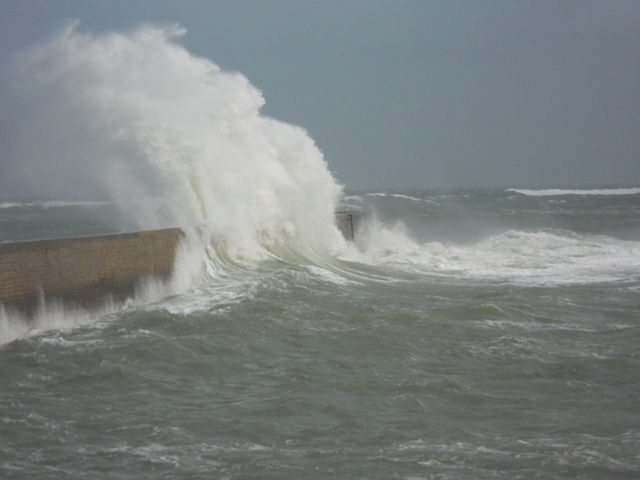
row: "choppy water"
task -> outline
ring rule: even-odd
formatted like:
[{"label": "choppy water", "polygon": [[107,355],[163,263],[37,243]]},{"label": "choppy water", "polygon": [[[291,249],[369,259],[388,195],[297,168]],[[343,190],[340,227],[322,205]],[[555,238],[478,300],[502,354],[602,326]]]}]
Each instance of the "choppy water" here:
[{"label": "choppy water", "polygon": [[[269,258],[249,261],[207,261],[207,274],[183,293],[149,304],[134,302],[109,314],[75,318],[52,317],[37,330],[12,338],[11,319],[4,318],[4,343],[0,348],[0,477],[5,478],[222,478],[503,479],[522,478],[639,478],[640,467],[640,191],[517,191],[503,189],[455,191],[373,191],[352,193],[344,198],[347,205],[373,210],[376,220],[358,237],[357,246],[345,245],[320,261]],[[111,208],[104,204],[58,204],[14,201],[1,204],[0,221],[5,241],[39,235],[34,226],[53,218],[67,218],[55,233],[91,233],[109,229],[96,212]],[[81,209],[94,222],[72,221]]]}]

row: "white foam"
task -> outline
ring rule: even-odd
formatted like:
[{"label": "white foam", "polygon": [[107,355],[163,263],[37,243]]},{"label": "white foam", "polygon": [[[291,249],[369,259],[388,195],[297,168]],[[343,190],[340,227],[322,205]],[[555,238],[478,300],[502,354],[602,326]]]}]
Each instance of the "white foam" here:
[{"label": "white foam", "polygon": [[0,305],[0,346],[20,338],[35,336],[54,329],[59,330],[74,328],[114,311],[116,307],[112,301],[106,300],[103,305],[91,311],[63,304],[59,302],[44,302],[42,298],[33,315],[28,316]]},{"label": "white foam", "polygon": [[635,195],[640,194],[640,188],[611,188],[609,189],[542,189],[538,190],[528,189],[507,189],[506,192],[513,192],[528,196],[553,196],[576,195]]},{"label": "white foam", "polygon": [[[216,239],[233,259],[261,259],[269,252],[289,249],[326,251],[342,240],[334,222],[334,211],[342,190],[330,173],[319,149],[304,129],[263,116],[260,112],[264,102],[261,92],[239,73],[225,72],[209,60],[192,55],[177,42],[186,31],[179,27],[141,26],[130,32],[96,35],[79,33],[77,21],[48,41],[16,56],[2,88],[10,92],[11,111],[19,110],[25,120],[17,142],[14,157],[5,161],[14,162],[13,181],[32,188],[72,192],[93,190],[115,202],[129,223],[143,229],[204,223],[210,226]],[[139,200],[147,198],[165,199],[162,210]]]},{"label": "white foam", "polygon": [[0,203],[0,209],[5,209],[14,208],[22,206],[22,204],[21,203],[11,202],[2,202],[4,203]]},{"label": "white foam", "polygon": [[413,203],[423,204],[424,203],[434,203],[432,199],[419,198],[408,195],[395,193],[369,193],[365,196],[374,197],[379,197],[384,198],[389,197],[398,199]]},{"label": "white foam", "polygon": [[533,232],[511,231],[496,234],[476,243],[468,245],[448,245],[437,242],[420,243],[410,239],[403,224],[392,226],[374,223],[371,233],[358,241],[360,248],[345,251],[341,258],[348,260],[410,272],[437,276],[444,279],[476,281],[480,279],[495,282],[504,282],[523,285],[549,285],[636,281],[640,279],[640,242],[623,240],[601,235],[580,235],[565,231],[542,230]]}]

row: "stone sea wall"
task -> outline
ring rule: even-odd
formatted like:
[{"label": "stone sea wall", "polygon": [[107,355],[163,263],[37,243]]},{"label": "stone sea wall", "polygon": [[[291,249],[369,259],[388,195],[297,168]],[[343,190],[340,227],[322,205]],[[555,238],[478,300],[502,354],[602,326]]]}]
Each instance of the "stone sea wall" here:
[{"label": "stone sea wall", "polygon": [[85,308],[95,307],[107,299],[124,300],[133,293],[137,284],[145,277],[168,278],[172,271],[178,244],[184,233],[179,228],[120,234],[0,244],[0,304],[28,315],[36,308],[41,298],[51,301],[60,301]]}]

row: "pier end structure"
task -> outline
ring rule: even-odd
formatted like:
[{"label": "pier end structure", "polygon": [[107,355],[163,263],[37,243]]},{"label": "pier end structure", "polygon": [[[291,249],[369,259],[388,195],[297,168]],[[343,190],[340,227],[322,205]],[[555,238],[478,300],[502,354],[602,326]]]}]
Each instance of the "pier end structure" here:
[{"label": "pier end structure", "polygon": [[350,211],[340,211],[335,214],[337,226],[346,240],[351,241],[355,240],[359,230],[367,221],[371,219],[371,212],[360,210],[354,210]]}]

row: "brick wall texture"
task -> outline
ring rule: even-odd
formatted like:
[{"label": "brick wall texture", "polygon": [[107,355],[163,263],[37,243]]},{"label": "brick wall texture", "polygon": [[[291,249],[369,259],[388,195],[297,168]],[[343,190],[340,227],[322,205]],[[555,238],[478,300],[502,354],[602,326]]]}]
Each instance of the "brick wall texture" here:
[{"label": "brick wall texture", "polygon": [[136,286],[141,279],[149,276],[167,278],[173,269],[177,246],[184,233],[179,229],[160,230],[121,234],[0,244],[0,304],[30,314],[35,309],[42,294],[46,301],[57,300],[87,308],[100,305],[109,297],[120,300],[132,295]]}]

